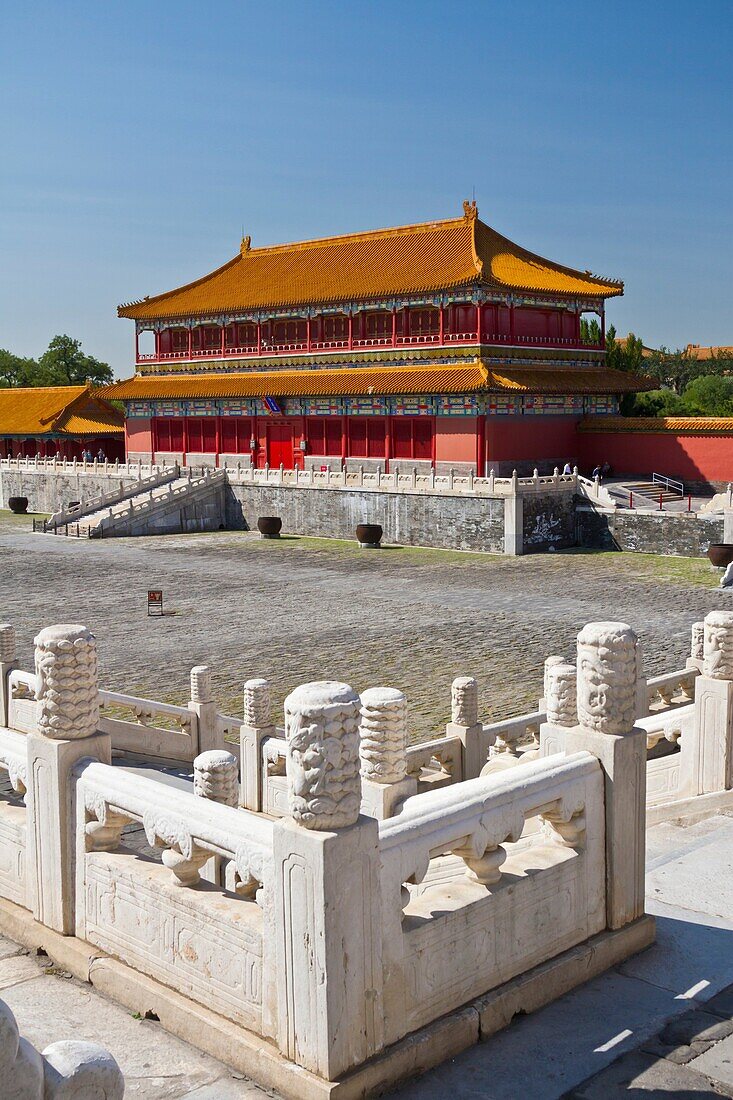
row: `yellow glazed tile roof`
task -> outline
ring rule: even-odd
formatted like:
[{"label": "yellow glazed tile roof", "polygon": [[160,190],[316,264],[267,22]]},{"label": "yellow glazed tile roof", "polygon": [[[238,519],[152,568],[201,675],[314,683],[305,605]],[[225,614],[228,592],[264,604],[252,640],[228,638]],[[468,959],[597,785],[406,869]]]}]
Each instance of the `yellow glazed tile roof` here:
[{"label": "yellow glazed tile roof", "polygon": [[733,417],[622,417],[618,416],[594,417],[584,417],[579,426],[583,432],[597,432],[670,433],[685,435],[724,435],[733,434]]},{"label": "yellow glazed tile roof", "polygon": [[594,368],[546,368],[528,369],[508,367],[490,370],[490,388],[494,389],[543,394],[619,394],[651,389],[658,384],[651,379],[604,367]]},{"label": "yellow glazed tile roof", "polygon": [[99,391],[108,397],[124,400],[187,399],[270,396],[339,396],[454,393],[490,390],[556,394],[597,393],[614,394],[647,387],[653,383],[619,371],[592,368],[517,370],[502,367],[501,372],[488,369],[481,360],[462,366],[433,366],[282,370],[265,372],[213,373],[162,375],[139,375]]},{"label": "yellow glazed tile roof", "polygon": [[154,376],[138,376],[106,388],[103,392],[108,397],[126,400],[175,399],[310,395],[317,396],[459,392],[471,391],[485,386],[488,373],[479,362],[459,367],[370,368],[354,368],[213,374]]},{"label": "yellow glazed tile roof", "polygon": [[241,312],[254,309],[367,300],[398,295],[428,293],[481,283],[495,288],[602,299],[623,293],[623,284],[559,265],[517,246],[478,219],[476,208],[464,203],[464,217],[262,248],[251,248],[249,238],[244,239],[239,254],[212,273],[172,291],[118,307],[119,316],[144,320],[171,319]]},{"label": "yellow glazed tile roof", "polygon": [[93,395],[88,385],[65,387],[9,388],[0,390],[0,436],[16,435],[37,437],[47,434],[105,434],[123,432],[124,424],[122,414],[107,403]]}]

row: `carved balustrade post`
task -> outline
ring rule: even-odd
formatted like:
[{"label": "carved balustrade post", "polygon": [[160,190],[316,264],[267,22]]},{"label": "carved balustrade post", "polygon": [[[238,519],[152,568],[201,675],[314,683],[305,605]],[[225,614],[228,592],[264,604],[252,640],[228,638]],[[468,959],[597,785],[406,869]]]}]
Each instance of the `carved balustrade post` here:
[{"label": "carved balustrade post", "polygon": [[562,664],[566,663],[566,659],[559,655],[550,655],[545,659],[543,669],[543,694],[539,701],[538,708],[543,713],[546,709],[546,702],[548,691],[548,678],[550,669],[556,665]]},{"label": "carved balustrade post", "polygon": [[545,696],[544,700],[546,720],[540,727],[540,756],[545,756],[564,751],[565,745],[565,730],[578,725],[577,706],[577,675],[575,666],[562,660],[545,668]]},{"label": "carved balustrade post", "polygon": [[404,694],[396,689],[378,687],[366,690],[361,697],[359,754],[361,762],[361,809],[363,813],[381,820],[394,815],[406,798],[417,793],[417,780],[407,775],[406,753],[407,739],[407,701]]},{"label": "carved balustrade post", "polygon": [[565,749],[568,754],[586,749],[599,759],[605,779],[606,889],[607,926],[612,929],[618,928],[643,915],[644,903],[646,766],[647,750],[646,731],[634,725],[637,707],[640,654],[637,636],[628,625],[618,622],[599,622],[586,625],[577,636],[577,703],[578,725],[565,732]]},{"label": "carved balustrade post", "polygon": [[459,738],[461,742],[461,774],[458,778],[459,781],[478,777],[486,760],[489,744],[484,742],[483,725],[479,720],[478,711],[478,683],[473,677],[458,677],[453,680],[451,687],[451,720],[446,727],[446,736]]},{"label": "carved balustrade post", "polygon": [[0,624],[0,722],[7,727],[9,715],[9,702],[10,694],[8,684],[8,677],[10,673],[16,666],[15,629],[10,623]]},{"label": "carved balustrade post", "polygon": [[733,785],[733,611],[712,611],[704,619],[704,629],[702,670],[695,683],[694,717],[694,737],[682,737],[680,767],[685,797],[730,789]]},{"label": "carved balustrade post", "polygon": [[347,684],[325,681],[301,685],[285,701],[288,792],[291,815],[275,822],[273,838],[276,945],[276,972],[281,976],[278,985],[277,1040],[281,1050],[290,1060],[332,1081],[383,1047],[382,970],[381,957],[382,935],[378,822],[373,818],[360,815],[359,733],[360,699]]},{"label": "carved balustrade post", "polygon": [[210,750],[194,758],[194,792],[197,796],[234,807],[238,805],[238,765],[236,757],[232,753],[222,750]]},{"label": "carved balustrade post", "polygon": [[259,678],[248,680],[243,686],[243,723],[240,729],[240,762],[241,780],[239,805],[245,808],[259,812],[263,809],[262,743],[266,738],[275,736],[276,730],[272,721],[271,712],[270,683],[264,679]]},{"label": "carved balustrade post", "polygon": [[211,669],[207,666],[201,665],[192,667],[190,674],[190,700],[187,707],[196,717],[192,733],[195,747],[198,753],[202,753],[220,748],[221,743],[218,732],[216,704],[213,699],[211,680]]},{"label": "carved balustrade post", "polygon": [[697,668],[701,673],[703,669],[704,651],[704,621],[699,621],[692,624],[691,631],[691,646],[690,655],[686,662],[686,668]]},{"label": "carved balustrade post", "polygon": [[20,1037],[14,1014],[4,1001],[0,1001],[0,1076],[2,1080],[2,1095],[15,1100],[69,1100],[73,1097],[100,1098],[107,1100],[122,1100],[125,1091],[124,1078],[116,1061],[106,1049],[95,1043],[73,1040],[54,1042],[40,1054],[31,1043]]},{"label": "carved balustrade post", "polygon": [[30,889],[34,918],[61,933],[70,934],[74,932],[74,900],[75,800],[72,789],[74,767],[83,757],[111,763],[110,736],[97,732],[99,714],[96,639],[83,625],[56,625],[42,630],[35,639],[35,662],[37,681],[37,732],[28,735],[28,791],[26,799],[29,825],[28,845]]}]

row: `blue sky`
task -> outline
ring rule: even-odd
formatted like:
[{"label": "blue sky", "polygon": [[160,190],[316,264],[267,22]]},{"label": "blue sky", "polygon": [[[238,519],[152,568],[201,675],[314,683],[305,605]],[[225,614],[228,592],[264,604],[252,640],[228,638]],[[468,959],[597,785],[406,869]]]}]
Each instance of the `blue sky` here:
[{"label": "blue sky", "polygon": [[733,186],[733,4],[728,0],[636,0],[516,2],[269,2],[43,2],[7,0],[0,18],[0,347],[36,356],[56,332],[69,332],[124,377],[132,372],[132,324],[115,318],[117,303],[172,288],[214,268],[235,254],[243,228],[258,245],[457,215],[474,188],[481,218],[514,240],[555,260],[626,280],[626,296],[608,311],[619,332],[636,331],[648,344],[733,343]]}]

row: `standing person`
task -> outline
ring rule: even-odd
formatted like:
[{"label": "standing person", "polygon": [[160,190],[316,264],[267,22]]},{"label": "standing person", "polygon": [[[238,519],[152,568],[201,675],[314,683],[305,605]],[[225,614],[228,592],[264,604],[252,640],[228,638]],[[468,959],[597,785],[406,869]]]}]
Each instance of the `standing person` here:
[{"label": "standing person", "polygon": [[98,462],[106,462],[106,457],[105,453],[103,450],[100,445],[100,447],[97,454],[97,458]]},{"label": "standing person", "polygon": [[592,472],[592,478],[594,479],[598,477],[600,479],[602,472],[602,468],[600,464],[597,464],[594,468]]},{"label": "standing person", "polygon": [[565,475],[572,474],[572,469],[570,464],[567,460],[563,468],[563,474]]}]

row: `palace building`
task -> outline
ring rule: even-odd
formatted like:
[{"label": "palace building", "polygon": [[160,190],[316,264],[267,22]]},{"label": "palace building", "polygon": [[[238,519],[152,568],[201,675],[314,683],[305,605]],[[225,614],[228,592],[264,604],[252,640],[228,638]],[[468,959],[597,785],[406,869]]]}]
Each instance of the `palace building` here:
[{"label": "palace building", "polygon": [[623,284],[551,262],[512,243],[479,219],[475,203],[466,202],[460,218],[260,248],[244,237],[239,253],[216,271],[182,287],[119,307],[118,315],[136,321],[136,376],[102,391],[126,404],[126,448],[130,459],[281,466],[418,467],[500,473],[567,461],[577,456],[576,427],[582,416],[617,413],[620,394],[648,387],[646,381],[605,367],[605,300],[623,293]]},{"label": "palace building", "polygon": [[86,452],[95,458],[102,453],[107,460],[124,459],[124,425],[122,413],[107,401],[94,394],[88,384],[62,387],[0,388],[0,456],[4,458],[31,457],[55,457],[80,460]]}]

